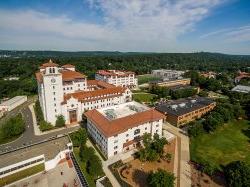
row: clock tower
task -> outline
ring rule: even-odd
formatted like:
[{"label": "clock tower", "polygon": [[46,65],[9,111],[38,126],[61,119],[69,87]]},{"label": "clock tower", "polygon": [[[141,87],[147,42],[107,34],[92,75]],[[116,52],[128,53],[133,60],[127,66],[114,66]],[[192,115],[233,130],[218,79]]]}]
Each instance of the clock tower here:
[{"label": "clock tower", "polygon": [[55,124],[58,115],[62,114],[61,107],[61,102],[63,102],[63,86],[62,75],[59,71],[59,69],[58,65],[52,62],[52,60],[48,60],[50,61],[42,66],[44,66],[43,85],[43,96],[44,94],[43,101],[43,109],[44,117],[45,121]]}]

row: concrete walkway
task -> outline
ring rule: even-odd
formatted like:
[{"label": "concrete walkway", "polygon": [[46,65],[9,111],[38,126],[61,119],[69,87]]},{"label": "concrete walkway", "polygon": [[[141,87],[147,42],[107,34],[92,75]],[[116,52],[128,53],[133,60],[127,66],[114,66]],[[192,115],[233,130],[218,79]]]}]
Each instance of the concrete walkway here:
[{"label": "concrete walkway", "polygon": [[185,134],[182,130],[167,123],[166,122],[163,126],[164,129],[167,130],[175,135],[180,138],[181,142],[180,148],[180,152],[178,153],[180,158],[179,165],[180,170],[179,171],[179,175],[180,182],[179,186],[182,187],[191,187],[191,168],[189,164],[190,159],[189,144],[189,137],[185,135]]}]

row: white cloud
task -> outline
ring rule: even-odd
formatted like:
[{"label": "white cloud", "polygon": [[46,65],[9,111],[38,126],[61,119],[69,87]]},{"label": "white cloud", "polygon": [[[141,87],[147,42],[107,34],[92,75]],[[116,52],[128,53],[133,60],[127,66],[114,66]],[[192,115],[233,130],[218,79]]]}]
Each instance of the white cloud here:
[{"label": "white cloud", "polygon": [[218,38],[220,38],[220,40],[226,42],[226,43],[245,42],[249,42],[250,40],[250,25],[247,25],[238,27],[230,28],[226,28],[215,31],[205,34],[199,37],[202,39],[207,39],[205,38],[211,39],[211,37]]},{"label": "white cloud", "polygon": [[[88,0],[89,4],[93,11],[102,11],[104,16],[102,24],[90,23],[85,20],[81,22],[72,20],[65,15],[59,16],[51,16],[47,14],[31,10],[21,11],[14,11],[0,10],[0,33],[3,37],[0,37],[0,48],[3,45],[12,45],[17,41],[22,41],[24,37],[26,42],[17,44],[18,46],[40,48],[44,47],[47,49],[55,48],[58,44],[58,49],[75,50],[110,50],[133,51],[170,51],[176,48],[176,39],[181,35],[192,30],[197,22],[208,16],[212,8],[225,0],[132,0]],[[60,39],[65,41],[58,42]]]}]

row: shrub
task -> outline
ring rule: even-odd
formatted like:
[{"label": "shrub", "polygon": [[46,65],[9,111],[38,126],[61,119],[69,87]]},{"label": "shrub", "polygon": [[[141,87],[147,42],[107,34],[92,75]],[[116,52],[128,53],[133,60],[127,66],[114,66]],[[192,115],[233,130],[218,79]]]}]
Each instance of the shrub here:
[{"label": "shrub", "polygon": [[44,131],[50,130],[54,128],[54,126],[47,122],[43,120],[44,121],[41,121],[39,125],[39,129],[43,132]]},{"label": "shrub", "polygon": [[54,126],[58,127],[62,127],[65,126],[65,120],[63,115],[59,115],[58,117],[57,115],[56,125]]},{"label": "shrub", "polygon": [[173,174],[174,173],[171,173],[161,169],[157,169],[159,170],[155,172],[151,172],[148,177],[147,179],[149,186],[154,187],[174,187],[174,182],[175,178]]}]

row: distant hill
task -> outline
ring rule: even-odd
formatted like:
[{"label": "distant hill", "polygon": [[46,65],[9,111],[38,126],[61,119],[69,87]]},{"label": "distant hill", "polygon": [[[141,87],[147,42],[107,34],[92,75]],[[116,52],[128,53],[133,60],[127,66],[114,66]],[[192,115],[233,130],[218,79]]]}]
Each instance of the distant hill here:
[{"label": "distant hill", "polygon": [[129,52],[109,51],[78,51],[74,52],[66,51],[39,51],[23,50],[18,51],[14,50],[0,50],[0,57],[11,57],[15,58],[30,57],[58,57],[72,57],[93,56],[125,56],[142,55],[146,55],[150,56],[155,55],[159,56],[164,55],[171,55],[175,54],[181,55],[194,54],[198,54],[203,56],[214,57],[237,57],[235,58],[241,57],[246,58],[250,58],[250,55],[233,55],[218,53],[203,52],[191,53],[168,53],[140,52]]}]

